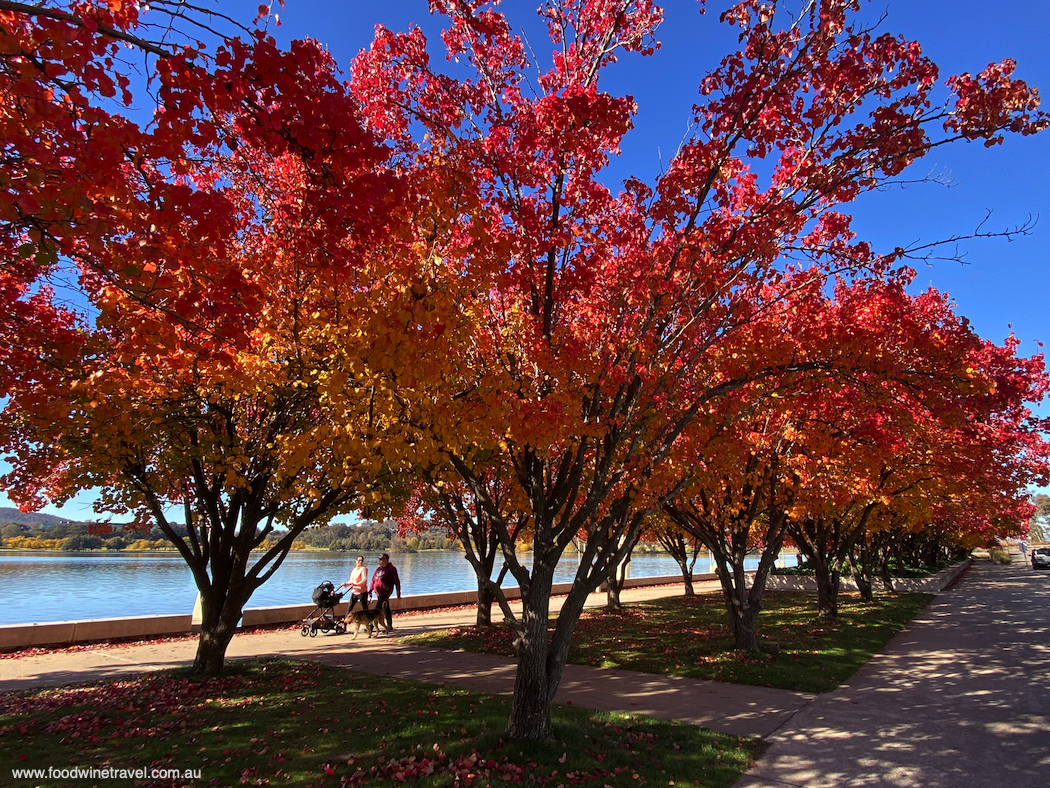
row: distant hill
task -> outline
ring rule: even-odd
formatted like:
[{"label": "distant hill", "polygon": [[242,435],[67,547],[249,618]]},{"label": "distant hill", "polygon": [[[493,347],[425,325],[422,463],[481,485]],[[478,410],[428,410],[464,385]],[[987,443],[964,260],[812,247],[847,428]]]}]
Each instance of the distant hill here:
[{"label": "distant hill", "polygon": [[74,522],[69,519],[42,513],[25,513],[16,508],[4,507],[0,507],[0,525],[4,525],[12,523],[27,526],[39,525],[46,526],[50,526],[62,523]]}]

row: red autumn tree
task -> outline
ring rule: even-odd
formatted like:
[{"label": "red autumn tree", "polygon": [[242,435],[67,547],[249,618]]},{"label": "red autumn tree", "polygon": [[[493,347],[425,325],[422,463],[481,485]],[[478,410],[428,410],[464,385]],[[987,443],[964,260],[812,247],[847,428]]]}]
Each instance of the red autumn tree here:
[{"label": "red autumn tree", "polygon": [[[0,393],[14,376],[23,376],[36,363],[36,375],[70,362],[69,350],[79,344],[69,309],[57,308],[45,284],[56,273],[75,279],[76,273],[65,266],[72,258],[84,263],[92,253],[103,251],[131,228],[143,229],[150,226],[147,170],[156,163],[176,163],[183,155],[187,134],[205,133],[194,124],[195,101],[168,102],[152,134],[127,115],[132,102],[131,85],[137,69],[133,55],[163,60],[163,72],[174,74],[191,70],[202,56],[194,39],[191,47],[170,44],[172,12],[192,15],[192,11],[162,2],[144,21],[140,3],[0,3],[0,134],[5,142],[0,157],[0,251],[6,263],[0,273],[0,292],[11,307],[0,316],[0,345],[12,362],[0,369]],[[173,211],[194,206],[180,204],[193,196],[168,189],[164,196]],[[91,271],[94,276],[117,278],[117,273],[101,268]],[[196,19],[202,34],[208,29],[208,19]]]},{"label": "red autumn tree", "polygon": [[971,515],[986,515],[1004,527],[1013,516],[1015,530],[1021,523],[1013,515],[1027,488],[1045,475],[1046,446],[1041,435],[1043,424],[1032,417],[1025,403],[1040,401],[1048,385],[1042,357],[1016,358],[1014,339],[999,347],[978,337],[965,320],[954,315],[945,297],[932,291],[910,298],[900,288],[879,287],[838,288],[835,305],[824,323],[836,329],[843,345],[854,341],[861,354],[849,379],[837,379],[815,399],[804,403],[807,439],[795,470],[802,477],[789,528],[791,539],[816,569],[819,612],[836,616],[839,577],[849,557],[869,533],[907,523],[914,528],[943,527],[952,501],[972,500]]},{"label": "red autumn tree", "polygon": [[[24,66],[4,84],[20,100],[4,109],[39,121],[38,138],[50,134],[67,145],[56,160],[28,150],[4,168],[33,188],[45,182],[49,203],[3,195],[18,220],[5,225],[7,244],[37,249],[20,272],[23,289],[58,265],[74,272],[84,317],[74,324],[39,291],[19,303],[40,323],[61,321],[69,343],[30,347],[31,334],[8,322],[27,353],[9,360],[0,442],[17,456],[2,484],[22,506],[62,501],[80,489],[101,488],[100,509],[155,523],[186,560],[201,594],[203,618],[195,670],[217,673],[246,601],[281,564],[297,534],[333,515],[384,497],[383,480],[419,458],[396,434],[403,401],[391,396],[391,372],[407,367],[402,354],[429,333],[441,297],[419,289],[426,246],[413,235],[420,205],[412,173],[391,167],[388,150],[361,126],[357,105],[337,79],[331,57],[316,43],[300,41],[284,52],[262,34],[221,45],[203,67],[188,53],[161,56],[155,64],[159,109],[148,132],[127,117],[101,116],[86,95],[62,94],[46,83],[70,73],[86,85],[105,85],[114,40],[136,39],[135,13],[113,18],[104,8],[78,6],[65,13],[35,7],[3,13],[9,63]],[[99,141],[97,125],[120,131]],[[181,535],[173,516],[185,520],[186,536]],[[31,148],[29,135],[14,142]]]},{"label": "red autumn tree", "polygon": [[[958,140],[995,141],[1004,131],[1031,133],[1046,125],[1033,92],[1012,77],[1009,62],[948,83],[948,98],[937,100],[937,70],[911,42],[857,28],[847,17],[856,4],[850,0],[820,0],[791,15],[790,3],[740,2],[723,17],[741,29],[741,48],[703,81],[694,117],[696,129],[653,187],[632,179],[617,193],[601,182],[600,172],[630,128],[634,101],[601,91],[601,75],[621,53],[652,54],[661,11],[646,0],[552,1],[540,8],[555,50],[548,66],[532,63],[530,51],[505,17],[487,3],[431,1],[431,8],[448,16],[444,45],[473,72],[460,80],[431,67],[421,30],[398,34],[382,29],[353,66],[353,85],[373,129],[396,140],[401,158],[457,169],[464,214],[443,228],[443,262],[469,282],[460,305],[474,334],[446,364],[446,394],[431,414],[421,398],[413,416],[420,425],[435,424],[447,436],[440,453],[488,514],[524,603],[517,630],[518,669],[509,728],[511,736],[538,739],[550,736],[550,707],[584,600],[624,558],[650,513],[676,494],[678,479],[665,462],[687,427],[727,398],[790,371],[792,366],[753,344],[726,365],[725,343],[761,320],[791,257],[815,261],[817,269],[882,270],[891,263],[851,236],[848,218],[834,209],[893,178],[934,146]],[[531,567],[516,552],[513,523],[492,499],[478,471],[489,460],[512,471],[534,537]],[[549,597],[555,566],[573,539],[587,539],[572,589],[549,635]]]}]

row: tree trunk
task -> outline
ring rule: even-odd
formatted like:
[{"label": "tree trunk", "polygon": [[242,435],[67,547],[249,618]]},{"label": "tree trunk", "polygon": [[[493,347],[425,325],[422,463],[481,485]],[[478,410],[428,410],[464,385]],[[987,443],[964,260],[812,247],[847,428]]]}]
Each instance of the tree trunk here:
[{"label": "tree trunk", "polygon": [[836,618],[838,614],[837,602],[841,569],[844,558],[850,554],[863,534],[868,520],[876,505],[870,504],[848,518],[836,518],[832,520],[811,520],[789,524],[789,530],[793,540],[815,570],[817,588],[818,616],[826,618]]},{"label": "tree trunk", "polygon": [[551,716],[551,701],[553,694],[548,673],[549,640],[548,627],[550,591],[553,577],[552,572],[544,572],[535,566],[527,593],[523,588],[522,630],[516,643],[517,669],[507,732],[510,738],[544,742],[554,737]]},{"label": "tree trunk", "polygon": [[512,738],[543,742],[552,738],[551,706],[562,677],[573,635],[589,594],[597,589],[602,579],[593,570],[593,556],[586,556],[562,605],[552,634],[548,633],[550,597],[555,565],[562,552],[556,547],[545,555],[535,553],[532,575],[526,583],[519,582],[522,592],[522,614],[516,648],[518,664],[507,734]]},{"label": "tree trunk", "polygon": [[711,550],[715,560],[716,572],[722,587],[724,603],[734,639],[734,644],[737,649],[757,653],[759,649],[755,624],[760,604],[753,604],[746,584],[746,575],[743,571],[743,560],[736,561],[734,556],[719,551]]},{"label": "tree trunk", "polygon": [[[500,549],[499,542],[491,523],[481,516],[462,521],[454,532],[464,550],[464,555],[474,572],[477,584],[477,599],[476,628],[490,627],[492,620],[491,608],[494,602],[501,601],[498,590],[508,572],[506,563],[494,583],[491,578]],[[453,512],[453,506],[447,505],[448,510]]]},{"label": "tree trunk", "polygon": [[885,551],[880,553],[879,564],[879,571],[883,587],[885,591],[890,592],[894,591],[893,581],[890,572],[889,553]]},{"label": "tree trunk", "polygon": [[695,597],[695,592],[693,582],[693,576],[692,569],[684,562],[678,562],[681,570],[683,580],[684,596],[687,597]]},{"label": "tree trunk", "polygon": [[625,585],[629,566],[634,548],[632,543],[622,562],[611,567],[606,582],[606,590],[607,598],[606,609],[610,611],[622,610],[621,593]]},{"label": "tree trunk", "polygon": [[817,615],[824,618],[836,618],[838,614],[837,599],[839,588],[839,573],[836,561],[828,562],[824,560],[818,560],[814,562],[817,587],[818,608]]},{"label": "tree trunk", "polygon": [[507,732],[510,738],[534,741],[546,741],[553,738],[550,703],[547,699],[547,677],[546,666],[547,646],[545,642],[546,632],[540,633],[528,627],[519,649],[514,691]]},{"label": "tree trunk", "polygon": [[[749,506],[734,520],[727,522],[719,517],[712,518],[704,517],[701,510],[667,505],[664,510],[669,517],[710,552],[714,571],[721,585],[724,603],[736,648],[750,652],[759,652],[759,648],[755,624],[760,610],[768,575],[774,566],[785,537],[787,520],[783,511],[764,506],[761,490],[749,486],[744,497]],[[759,564],[749,586],[745,566],[749,543],[753,543],[752,536],[763,545]],[[763,510],[769,515],[764,520],[763,531],[757,531],[755,527]]]},{"label": "tree trunk", "polygon": [[478,597],[476,623],[478,629],[491,626],[492,621],[491,610],[493,604],[495,600],[495,595],[489,586],[486,578],[485,580],[478,579]]},{"label": "tree trunk", "polygon": [[753,606],[746,584],[746,576],[735,571],[735,567],[726,565],[730,557],[712,551],[715,559],[716,572],[722,587],[724,605],[726,610],[730,628],[734,636],[734,644],[737,649],[753,652],[759,652],[755,623],[759,606]]},{"label": "tree trunk", "polygon": [[873,588],[875,565],[875,549],[867,535],[861,535],[854,547],[850,560],[850,567],[852,576],[857,586],[863,601],[869,603],[874,602]]},{"label": "tree trunk", "polygon": [[683,580],[684,596],[689,597],[696,596],[693,584],[693,571],[699,552],[698,542],[694,541],[690,544],[682,533],[676,530],[671,532],[665,530],[659,532],[657,537],[659,542],[667,551],[679,566]]},{"label": "tree trunk", "polygon": [[756,628],[755,626],[759,611],[758,605],[747,605],[734,611],[731,615],[733,627],[735,645],[737,649],[757,654],[760,650],[758,643]]},{"label": "tree trunk", "polygon": [[[522,609],[518,618],[494,583],[492,587],[515,635],[516,673],[507,730],[510,739],[544,741],[552,738],[551,704],[561,680],[572,636],[587,599],[611,573],[611,568],[624,563],[651,510],[635,509],[630,491],[597,513],[598,502],[589,500],[579,509],[574,501],[592,451],[585,442],[573,461],[555,471],[526,446],[516,472],[530,499],[532,517],[519,516],[509,524],[469,465],[454,454],[449,456],[454,467],[469,485],[494,529],[507,571],[512,575],[520,588]],[[585,539],[574,579],[557,618],[552,637],[548,633],[551,590],[556,566],[570,544],[584,529],[590,538]],[[527,524],[532,537],[532,568],[518,561],[518,540]],[[553,475],[558,479],[558,494],[551,493],[548,486]],[[552,507],[551,500],[561,501]]]},{"label": "tree trunk", "polygon": [[626,560],[621,564],[612,568],[609,574],[609,578],[606,582],[606,590],[607,598],[606,609],[610,611],[617,611],[622,609],[621,593],[626,581],[627,570],[630,560],[630,554],[628,554]]},{"label": "tree trunk", "polygon": [[863,565],[855,561],[851,562],[852,576],[859,590],[862,601],[869,603],[874,602],[873,587],[873,579],[870,574],[866,572]]},{"label": "tree trunk", "polygon": [[734,638],[734,645],[738,649],[754,653],[760,652],[757,636],[756,625],[769,573],[773,567],[783,541],[783,530],[778,522],[766,534],[765,546],[749,588],[745,566],[747,551],[747,531],[738,534],[734,544],[729,545],[730,550],[723,553],[716,542],[709,546],[716,561],[717,573],[722,586],[724,600]]},{"label": "tree trunk", "polygon": [[193,670],[193,674],[210,676],[220,674],[223,670],[226,651],[235,633],[242,614],[243,602],[240,606],[231,600],[225,589],[214,586],[201,592],[201,606],[202,610],[201,629]]}]

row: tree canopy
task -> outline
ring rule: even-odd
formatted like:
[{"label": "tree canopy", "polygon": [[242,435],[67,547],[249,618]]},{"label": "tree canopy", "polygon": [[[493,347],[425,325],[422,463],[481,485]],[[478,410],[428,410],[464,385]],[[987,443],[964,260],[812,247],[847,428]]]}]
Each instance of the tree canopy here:
[{"label": "tree canopy", "polygon": [[[482,588],[498,557],[522,590],[523,613],[513,617],[519,664],[508,732],[524,739],[550,736],[550,709],[584,600],[623,562],[652,517],[677,512],[690,500],[721,535],[767,526],[767,541],[782,540],[784,528],[835,525],[845,541],[824,539],[814,553],[836,556],[884,508],[920,528],[939,520],[983,536],[1018,529],[1030,513],[1020,491],[1046,472],[1042,425],[1025,407],[1047,389],[1042,358],[1018,359],[1014,339],[1001,346],[979,339],[939,293],[910,294],[912,248],[876,249],[853,233],[847,205],[887,184],[937,146],[1036,133],[1049,123],[1010,61],[944,80],[916,43],[859,24],[856,0],[743,1],[721,16],[739,31],[739,49],[701,80],[688,137],[654,182],[605,183],[601,172],[632,127],[635,100],[602,90],[602,78],[621,56],[655,56],[662,11],[649,0],[550,0],[541,7],[553,54],[542,62],[494,2],[430,0],[447,22],[442,42],[468,75],[431,64],[422,31],[379,30],[340,82],[332,58],[318,42],[300,41],[283,50],[263,32],[235,29],[212,45],[171,46],[136,3],[0,4],[5,128],[0,244],[6,259],[0,289],[14,306],[0,326],[9,361],[3,370],[0,442],[16,459],[3,484],[26,507],[100,486],[102,507],[156,523],[186,558],[205,599],[198,671],[217,671],[243,604],[281,561],[297,532],[348,509],[435,508],[474,556]],[[132,118],[123,47],[149,53],[156,111],[147,124]],[[556,564],[573,541],[583,546],[574,584],[549,634],[549,598]],[[44,285],[58,271],[76,277],[79,312]],[[277,523],[290,529],[257,560],[250,557]],[[181,507],[189,531],[182,538],[168,522],[172,505]],[[159,2],[158,12],[186,25],[175,3]]]}]

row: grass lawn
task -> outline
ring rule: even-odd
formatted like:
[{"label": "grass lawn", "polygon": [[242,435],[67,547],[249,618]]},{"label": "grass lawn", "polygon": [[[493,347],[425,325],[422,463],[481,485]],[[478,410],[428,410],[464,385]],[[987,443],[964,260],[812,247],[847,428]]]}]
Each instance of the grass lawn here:
[{"label": "grass lawn", "polygon": [[[531,746],[504,740],[508,698],[354,673],[347,670],[291,661],[230,662],[227,675],[199,680],[178,672],[0,695],[0,784],[35,786],[95,785],[176,786],[230,786],[249,785],[350,787],[407,785],[481,788],[486,785],[589,786],[731,786],[762,752],[759,742],[665,721],[565,707],[555,707],[556,742]],[[141,779],[97,772],[94,780],[65,776],[16,779],[9,769],[144,769]],[[178,773],[161,779],[148,776],[152,769]]]},{"label": "grass lawn", "polygon": [[[835,689],[861,667],[934,598],[927,594],[888,594],[876,596],[874,604],[861,602],[858,595],[840,595],[840,617],[834,621],[817,619],[815,594],[767,591],[756,625],[762,654],[735,651],[720,593],[688,597],[675,597],[631,605],[617,612],[593,609],[585,611],[577,627],[568,660],[572,663],[819,693]],[[479,634],[471,626],[406,638],[410,643],[434,647],[513,655],[512,637],[507,627],[497,626]]]}]

